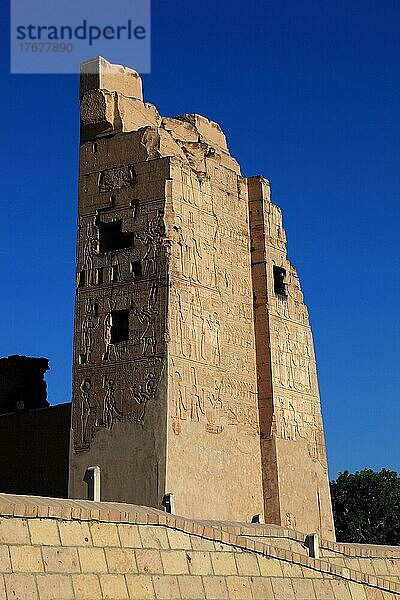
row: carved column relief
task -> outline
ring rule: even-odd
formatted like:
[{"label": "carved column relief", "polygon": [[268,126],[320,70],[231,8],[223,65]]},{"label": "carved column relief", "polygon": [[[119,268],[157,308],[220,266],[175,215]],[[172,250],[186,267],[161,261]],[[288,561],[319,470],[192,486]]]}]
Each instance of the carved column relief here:
[{"label": "carved column relief", "polygon": [[[317,532],[323,530],[325,535],[332,536],[332,514],[330,506],[325,448],[312,335],[297,273],[286,257],[286,238],[280,209],[270,202],[268,181],[259,178],[250,178],[248,182],[250,203],[250,224],[252,243],[253,278],[260,408],[263,431],[262,448],[267,519],[291,528],[314,527]],[[323,513],[316,500],[323,489]],[[302,507],[301,498],[308,498],[309,507],[306,512]],[[276,456],[276,464],[271,463],[271,455]]]},{"label": "carved column relief", "polygon": [[170,327],[174,333],[171,340],[170,382],[174,407],[171,413],[172,429],[176,435],[182,434],[191,426],[197,427],[209,434],[222,434],[232,427],[251,435],[256,435],[259,430],[256,398],[255,365],[248,230],[243,225],[246,219],[246,202],[240,205],[237,182],[231,192],[227,193],[208,175],[196,182],[196,177],[181,168],[181,185],[175,184],[173,203],[179,210],[173,217],[173,223],[169,230],[172,242],[171,255],[172,292],[170,298]]},{"label": "carved column relief", "polygon": [[163,366],[162,358],[155,357],[151,358],[138,359],[127,368],[123,365],[118,365],[112,369],[100,370],[89,378],[90,371],[85,370],[81,380],[76,383],[77,387],[75,397],[80,399],[80,412],[74,411],[74,446],[76,450],[83,450],[89,448],[91,442],[97,431],[103,429],[111,431],[117,422],[127,422],[145,425],[146,413],[149,403],[155,403]]},{"label": "carved column relief", "polygon": [[[165,309],[166,294],[165,279],[168,250],[164,243],[165,231],[163,201],[142,208],[140,203],[129,200],[129,207],[104,208],[82,221],[78,246],[86,274],[85,285],[78,290],[77,313],[77,360],[74,379],[74,449],[87,450],[99,430],[110,431],[119,423],[127,422],[141,426],[145,426],[147,406],[156,401],[164,359],[166,334]],[[100,193],[119,192],[134,187],[134,169],[129,166],[103,171],[99,178]],[[117,242],[114,249],[101,248],[99,244],[99,224],[111,224],[120,222]],[[125,248],[123,242],[126,235],[130,236]]]}]

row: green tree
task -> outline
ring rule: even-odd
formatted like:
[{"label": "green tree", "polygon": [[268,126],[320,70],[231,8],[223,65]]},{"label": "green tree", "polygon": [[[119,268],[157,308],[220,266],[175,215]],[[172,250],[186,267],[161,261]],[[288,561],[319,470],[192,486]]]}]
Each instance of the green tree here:
[{"label": "green tree", "polygon": [[334,520],[335,524],[337,541],[344,542],[395,545],[400,545],[400,478],[396,472],[383,469],[379,473],[367,468],[353,474],[347,471],[340,473],[336,481],[330,481]]}]

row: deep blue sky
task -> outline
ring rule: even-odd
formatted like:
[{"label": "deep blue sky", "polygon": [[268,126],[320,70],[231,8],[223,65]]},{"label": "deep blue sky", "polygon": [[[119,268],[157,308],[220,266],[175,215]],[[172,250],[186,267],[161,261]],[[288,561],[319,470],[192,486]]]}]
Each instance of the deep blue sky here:
[{"label": "deep blue sky", "polygon": [[[232,154],[240,161],[244,175],[262,174],[271,180],[274,202],[282,206],[292,262],[298,267],[313,326],[331,478],[339,471],[386,467],[400,472],[400,347],[399,340],[400,116],[400,1],[387,0],[307,0],[267,1],[153,0],[152,49],[152,74],[144,76],[145,99],[155,103],[164,116],[196,111],[220,123],[227,135]],[[9,75],[8,14],[3,5],[1,37],[2,223],[0,270],[2,283],[0,357],[15,353],[49,357],[51,369],[46,378],[51,403],[70,401],[78,158],[78,76]]]}]

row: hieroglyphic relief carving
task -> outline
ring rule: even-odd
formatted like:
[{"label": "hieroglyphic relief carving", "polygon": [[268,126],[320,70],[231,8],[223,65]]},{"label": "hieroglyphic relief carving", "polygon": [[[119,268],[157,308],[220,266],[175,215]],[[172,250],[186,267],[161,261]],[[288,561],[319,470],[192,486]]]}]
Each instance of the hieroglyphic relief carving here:
[{"label": "hieroglyphic relief carving", "polygon": [[204,279],[206,256],[204,253],[207,248],[205,242],[201,240],[199,235],[196,230],[196,225],[192,213],[189,213],[188,222],[184,223],[181,215],[176,215],[175,220],[176,221],[172,229],[173,240],[177,247],[177,265],[179,273],[185,278],[194,283],[205,283]]},{"label": "hieroglyphic relief carving", "polygon": [[91,388],[91,380],[86,378],[82,380],[80,385],[81,397],[82,401],[81,408],[81,442],[83,446],[87,446],[89,444],[91,437],[91,432],[89,432],[89,423],[91,415],[95,413],[95,408],[92,407],[90,403],[89,396]]},{"label": "hieroglyphic relief carving", "polygon": [[96,224],[96,219],[87,222],[86,233],[86,237],[84,238],[83,251],[83,269],[85,270],[87,279],[87,285],[91,285],[95,283],[94,278],[94,271],[93,256],[97,253],[98,247],[98,228]]},{"label": "hieroglyphic relief carving", "polygon": [[146,251],[143,257],[144,268],[142,273],[146,276],[151,276],[156,275],[159,271],[159,257],[162,240],[165,234],[165,228],[163,216],[163,212],[160,210],[150,221],[144,233],[138,235],[138,237],[145,247]]},{"label": "hieroglyphic relief carving", "polygon": [[79,451],[88,449],[95,434],[100,429],[111,430],[117,422],[126,422],[144,425],[146,416],[146,411],[149,403],[155,400],[162,373],[162,360],[158,357],[135,360],[133,369],[127,374],[122,366],[111,375],[100,376],[100,373],[92,379],[85,374],[78,385],[78,392],[75,396],[77,402],[79,396],[79,412],[74,415],[74,448]]},{"label": "hieroglyphic relief carving", "polygon": [[189,357],[193,360],[200,361],[205,360],[204,351],[204,344],[205,328],[204,330],[205,319],[203,315],[203,311],[199,291],[196,287],[192,296],[192,300],[188,316],[188,330],[189,339],[191,340]]},{"label": "hieroglyphic relief carving", "polygon": [[131,397],[137,409],[126,414],[126,420],[132,422],[143,424],[145,419],[146,410],[148,403],[154,400],[156,395],[159,383],[159,376],[157,367],[160,363],[159,359],[155,363],[146,365],[146,368],[142,371],[140,377],[136,373],[136,378],[133,384],[129,389]]},{"label": "hieroglyphic relief carving", "polygon": [[176,257],[178,265],[178,270],[181,274],[185,276],[187,272],[186,263],[186,247],[185,240],[183,234],[183,227],[182,218],[180,215],[176,215],[176,222],[173,226],[171,231],[172,235],[172,241],[175,245],[177,249],[177,255]]},{"label": "hieroglyphic relief carving", "polygon": [[81,325],[81,344],[80,363],[87,364],[91,362],[94,340],[94,331],[98,328],[100,320],[97,316],[97,305],[91,298],[87,298],[85,302],[85,309]]},{"label": "hieroglyphic relief carving", "polygon": [[275,325],[274,330],[273,361],[275,365],[277,378],[280,385],[298,391],[312,393],[314,388],[312,370],[312,363],[310,335],[306,329],[300,329],[296,327],[293,332],[285,322],[282,326]]},{"label": "hieroglyphic relief carving", "polygon": [[217,288],[217,269],[216,258],[217,248],[215,242],[211,243],[204,241],[203,250],[203,283],[209,287],[213,288]]},{"label": "hieroglyphic relief carving", "polygon": [[195,367],[191,366],[190,370],[191,374],[191,380],[192,390],[190,394],[190,420],[200,422],[201,416],[205,415],[204,408],[203,394],[203,390],[199,390],[197,383],[196,371]]},{"label": "hieroglyphic relief carving", "polygon": [[189,217],[190,229],[189,234],[187,238],[187,247],[188,261],[190,268],[189,273],[189,277],[191,281],[197,282],[201,282],[200,268],[200,264],[202,257],[200,246],[197,235],[195,231],[195,225],[193,219],[193,214],[189,212]]},{"label": "hieroglyphic relief carving", "polygon": [[223,432],[224,426],[223,422],[224,412],[223,401],[222,401],[220,392],[221,386],[216,385],[215,392],[212,391],[208,394],[207,399],[208,401],[206,409],[207,420],[206,429],[207,432],[215,434],[219,434]]},{"label": "hieroglyphic relief carving", "polygon": [[299,424],[297,415],[293,405],[289,400],[288,405],[286,408],[284,399],[280,398],[279,401],[279,414],[278,418],[279,428],[279,432],[277,432],[277,436],[283,439],[287,439],[295,441],[299,434]]},{"label": "hieroglyphic relief carving", "polygon": [[271,421],[270,437],[294,441],[302,441],[306,442],[309,456],[313,461],[317,461],[326,469],[325,447],[324,440],[322,420],[319,410],[319,405],[316,399],[307,400],[305,397],[297,397],[293,394],[283,397],[277,397]]},{"label": "hieroglyphic relief carving", "polygon": [[218,312],[214,312],[212,315],[206,316],[205,339],[205,347],[208,351],[208,356],[206,357],[212,365],[219,366],[221,362],[220,334],[220,324]]},{"label": "hieroglyphic relief carving", "polygon": [[274,294],[276,314],[281,317],[308,326],[308,312],[303,300],[303,295],[301,291],[298,277],[296,272],[292,265],[289,265],[289,267],[287,278],[287,286],[288,294],[286,297],[279,294]]},{"label": "hieroglyphic relief carving", "polygon": [[179,355],[198,362],[205,362],[217,366],[221,365],[221,326],[219,313],[215,310],[213,312],[204,310],[200,297],[200,293],[197,287],[190,288],[174,288],[173,292],[174,304],[174,320],[177,337],[174,342],[174,346]]},{"label": "hieroglyphic relief carving", "polygon": [[175,245],[175,255],[176,265],[175,270],[184,278],[193,283],[197,283],[205,285],[209,287],[216,287],[216,257],[217,249],[214,239],[215,235],[216,219],[213,215],[204,215],[204,220],[201,229],[195,219],[194,214],[190,211],[188,215],[183,215],[179,214],[175,215],[175,223],[172,229],[172,239]]},{"label": "hieroglyphic relief carving", "polygon": [[296,516],[292,513],[288,512],[286,513],[285,522],[285,526],[288,528],[292,529],[296,529]]},{"label": "hieroglyphic relief carving", "polygon": [[282,216],[281,209],[277,206],[273,204],[269,204],[270,210],[268,217],[267,231],[268,237],[268,243],[272,246],[281,251],[285,252],[286,248],[286,234],[282,224]]},{"label": "hieroglyphic relief carving", "polygon": [[157,353],[156,320],[159,314],[159,310],[157,306],[157,295],[158,289],[156,283],[153,283],[148,297],[147,305],[146,305],[134,310],[134,313],[140,322],[145,324],[145,328],[140,337],[142,345],[142,355],[145,356],[149,353],[153,355]]},{"label": "hieroglyphic relief carving", "polygon": [[114,190],[133,185],[134,179],[134,167],[131,165],[124,165],[117,167],[111,168],[101,172],[99,176],[99,192],[111,192]]},{"label": "hieroglyphic relief carving", "polygon": [[103,355],[103,361],[107,361],[111,360],[113,355],[116,360],[120,360],[120,352],[117,344],[112,343],[112,329],[113,325],[112,314],[116,307],[116,301],[108,299],[108,311],[104,319],[104,337],[105,351]]},{"label": "hieroglyphic relief carving", "polygon": [[182,385],[182,375],[178,369],[174,368],[174,364],[172,360],[172,383],[173,397],[175,400],[175,411],[173,412],[172,419],[173,419],[172,426],[173,430],[176,435],[180,434],[182,429],[181,426],[180,421],[185,420],[186,418],[187,407],[186,406],[183,394]]},{"label": "hieroglyphic relief carving", "polygon": [[308,447],[309,455],[311,459],[318,462],[326,469],[327,469],[325,450],[325,446],[322,419],[313,419],[311,426],[311,431],[309,437],[308,436],[309,442]]},{"label": "hieroglyphic relief carving", "polygon": [[177,308],[175,312],[176,316],[175,331],[178,332],[178,338],[179,354],[183,356],[189,356],[189,353],[186,352],[186,346],[187,340],[185,339],[186,327],[186,320],[187,316],[185,315],[183,306],[182,301],[182,297],[181,293],[179,289],[175,288],[174,293],[176,298]]},{"label": "hieroglyphic relief carving", "polygon": [[106,429],[111,430],[114,424],[116,418],[122,420],[123,412],[117,407],[115,395],[115,383],[114,379],[106,376],[103,379],[103,387],[105,391],[103,402],[103,406],[102,421],[97,423],[97,425],[104,426]]},{"label": "hieroglyphic relief carving", "polygon": [[197,423],[202,423],[208,433],[219,434],[227,427],[234,425],[255,432],[259,430],[257,409],[254,403],[255,397],[255,391],[252,385],[237,381],[234,377],[222,377],[215,372],[213,376],[207,367],[195,366],[189,362],[177,363],[173,358],[170,376],[171,388],[175,407],[171,415],[173,432],[179,435],[182,431],[182,421]]}]

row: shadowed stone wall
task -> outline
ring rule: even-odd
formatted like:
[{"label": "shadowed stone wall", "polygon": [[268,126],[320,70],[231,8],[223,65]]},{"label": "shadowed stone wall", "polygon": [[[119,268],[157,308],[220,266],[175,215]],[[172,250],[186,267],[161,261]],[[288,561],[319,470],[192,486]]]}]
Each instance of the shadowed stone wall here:
[{"label": "shadowed stone wall", "polygon": [[17,494],[28,494],[66,498],[68,494],[68,472],[71,408],[71,403],[40,409],[24,411],[4,415],[0,415],[0,438],[1,442],[0,463],[0,491]]}]

